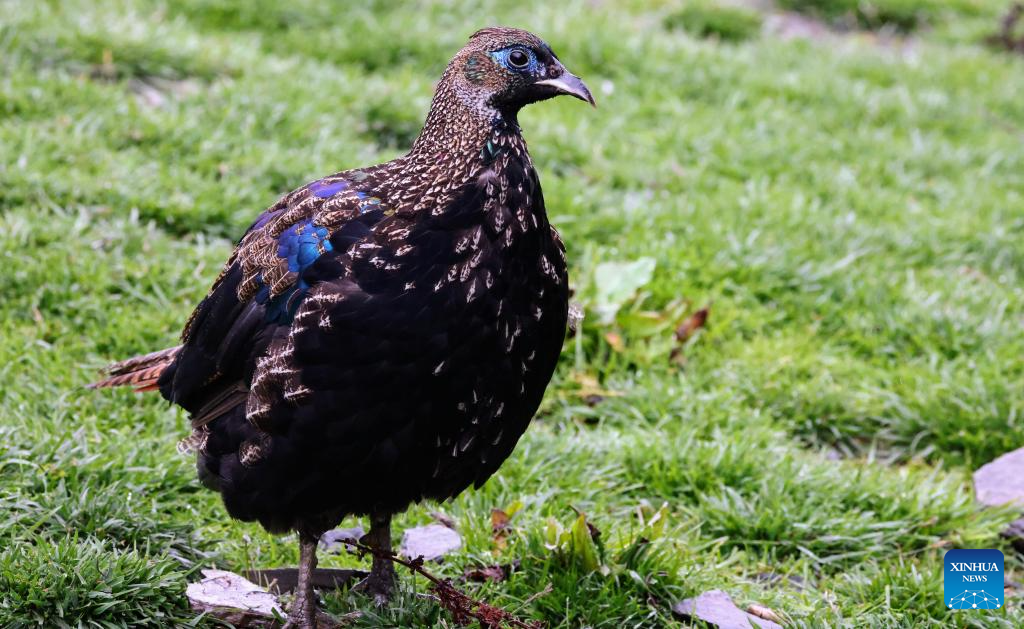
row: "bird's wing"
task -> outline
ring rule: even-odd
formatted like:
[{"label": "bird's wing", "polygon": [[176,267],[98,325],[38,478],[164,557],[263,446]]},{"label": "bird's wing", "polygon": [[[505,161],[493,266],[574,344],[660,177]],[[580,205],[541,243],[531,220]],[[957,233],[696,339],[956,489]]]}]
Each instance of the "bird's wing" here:
[{"label": "bird's wing", "polygon": [[362,173],[359,184],[350,180],[347,172],[313,182],[292,192],[264,212],[248,229],[207,295],[191,315],[182,335],[182,346],[174,361],[160,376],[159,387],[165,397],[191,411],[194,425],[203,425],[245,400],[259,359],[275,339],[286,333],[296,312],[314,282],[309,276],[325,272],[313,268],[321,258],[338,256],[370,233],[374,225],[385,217],[379,199],[364,192],[372,182]]}]

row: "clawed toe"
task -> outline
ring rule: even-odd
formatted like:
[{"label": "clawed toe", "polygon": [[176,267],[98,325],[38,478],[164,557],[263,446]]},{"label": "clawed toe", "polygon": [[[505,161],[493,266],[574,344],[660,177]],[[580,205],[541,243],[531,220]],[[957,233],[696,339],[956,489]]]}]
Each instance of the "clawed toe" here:
[{"label": "clawed toe", "polygon": [[386,605],[390,600],[394,587],[393,573],[387,576],[376,574],[372,574],[356,585],[354,589],[372,598],[375,604],[379,607]]}]

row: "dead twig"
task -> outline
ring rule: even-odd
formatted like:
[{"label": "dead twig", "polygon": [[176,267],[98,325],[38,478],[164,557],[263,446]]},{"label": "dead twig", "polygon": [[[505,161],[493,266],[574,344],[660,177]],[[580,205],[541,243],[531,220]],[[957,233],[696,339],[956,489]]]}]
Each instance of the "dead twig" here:
[{"label": "dead twig", "polygon": [[544,625],[541,621],[524,621],[507,611],[470,597],[454,586],[450,579],[442,579],[432,574],[423,567],[423,556],[410,560],[403,559],[393,551],[374,548],[352,539],[339,540],[363,553],[367,553],[379,558],[389,560],[406,567],[430,581],[432,590],[436,596],[439,604],[451,613],[456,623],[465,627],[475,620],[488,629],[497,629],[504,624],[519,629],[543,629]]}]

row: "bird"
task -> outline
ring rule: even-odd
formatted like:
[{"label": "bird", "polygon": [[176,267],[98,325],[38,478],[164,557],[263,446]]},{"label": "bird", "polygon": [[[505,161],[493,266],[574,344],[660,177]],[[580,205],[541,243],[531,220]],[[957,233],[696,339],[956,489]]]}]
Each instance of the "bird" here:
[{"label": "bird", "polygon": [[369,517],[370,529],[361,541],[375,550],[369,575],[358,587],[384,605],[397,583],[391,552],[391,518],[419,500],[448,500],[471,486],[481,486],[512,452],[538,408],[555,369],[566,334],[570,290],[564,244],[548,219],[539,179],[517,120],[525,105],[566,94],[596,106],[590,91],[537,35],[516,28],[492,27],[477,31],[447,65],[437,85],[425,123],[408,153],[386,163],[331,174],[287,193],[260,215],[243,234],[209,291],[185,324],[179,345],[113,364],[95,388],[129,386],[138,391],[155,391],[190,414],[191,433],[179,442],[179,450],[195,454],[199,481],[219,493],[231,518],[258,522],[271,533],[297,532],[299,541],[298,583],[286,626],[315,628],[317,604],[312,584],[318,538],[347,517]]}]

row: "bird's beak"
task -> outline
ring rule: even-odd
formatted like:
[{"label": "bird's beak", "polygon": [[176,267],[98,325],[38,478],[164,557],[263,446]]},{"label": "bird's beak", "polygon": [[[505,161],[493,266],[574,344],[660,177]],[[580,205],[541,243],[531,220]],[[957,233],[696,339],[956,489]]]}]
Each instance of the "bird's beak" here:
[{"label": "bird's beak", "polygon": [[537,81],[535,85],[543,85],[552,88],[559,94],[563,94],[572,96],[589,103],[596,108],[596,103],[589,89],[581,79],[563,68],[561,74],[554,78]]}]

